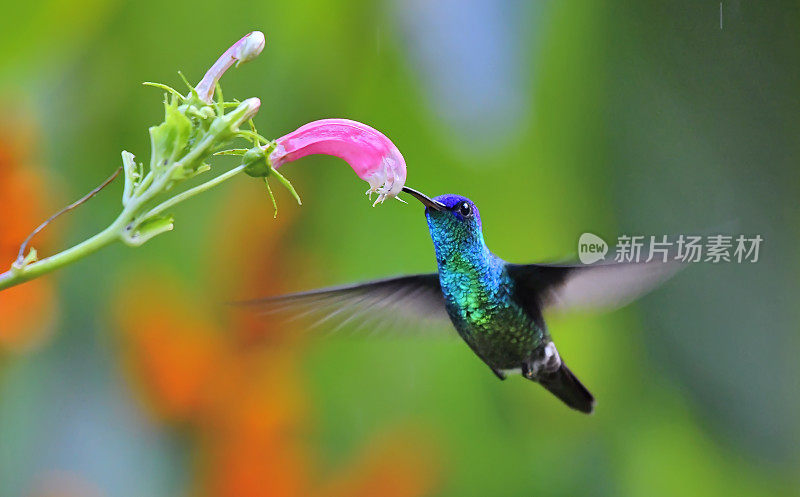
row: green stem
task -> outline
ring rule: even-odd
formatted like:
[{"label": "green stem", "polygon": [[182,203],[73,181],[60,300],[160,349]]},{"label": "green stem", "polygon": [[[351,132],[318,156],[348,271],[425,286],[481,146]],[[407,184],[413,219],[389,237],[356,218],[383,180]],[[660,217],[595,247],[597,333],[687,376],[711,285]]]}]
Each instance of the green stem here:
[{"label": "green stem", "polygon": [[[123,232],[130,224],[140,206],[148,201],[156,191],[151,191],[137,198],[127,206],[115,221],[101,232],[78,244],[57,254],[21,267],[14,267],[10,270],[0,275],[0,290],[20,284],[55,270],[89,255],[121,238]],[[244,171],[245,165],[240,165],[226,172],[207,182],[185,191],[156,206],[139,219],[148,219],[181,202],[213,187]],[[160,185],[156,185],[156,190],[160,190]]]},{"label": "green stem", "polygon": [[57,254],[19,268],[14,268],[0,275],[0,290],[14,286],[38,277],[89,255],[119,239],[120,229],[124,226],[122,214],[117,220],[101,232],[82,242]]},{"label": "green stem", "polygon": [[138,185],[133,187],[131,179],[135,165],[132,156],[123,155],[126,172],[126,184],[123,197],[124,205],[122,212],[106,229],[88,239],[66,250],[36,262],[27,262],[31,257],[22,262],[15,262],[9,270],[0,274],[0,291],[48,273],[89,255],[117,240],[122,240],[131,245],[139,245],[163,231],[164,226],[150,227],[151,231],[137,234],[136,230],[142,222],[157,216],[167,209],[195,195],[211,188],[244,171],[245,165],[236,167],[207,182],[185,191],[158,205],[142,216],[137,214],[158,195],[166,190],[175,171],[180,171],[187,165],[197,163],[213,149],[215,145],[237,134],[240,120],[246,117],[248,108],[244,107],[227,115],[215,118],[206,134],[177,162],[170,161],[172,165],[165,171],[157,171],[152,168]]},{"label": "green stem", "polygon": [[151,185],[154,178],[154,175],[152,171],[149,171],[145,177],[137,187],[133,191],[132,196],[139,196],[147,190]]},{"label": "green stem", "polygon": [[191,197],[223,182],[241,172],[245,170],[245,165],[240,165],[202,184],[187,190],[165,201],[152,209],[141,218],[146,219],[157,215],[169,208]]}]

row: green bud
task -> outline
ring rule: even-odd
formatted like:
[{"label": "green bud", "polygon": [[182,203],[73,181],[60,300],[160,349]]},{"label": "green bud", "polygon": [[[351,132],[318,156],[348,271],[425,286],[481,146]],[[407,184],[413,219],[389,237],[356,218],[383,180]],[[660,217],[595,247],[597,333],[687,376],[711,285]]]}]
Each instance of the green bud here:
[{"label": "green bud", "polygon": [[202,118],[206,119],[210,119],[215,117],[216,116],[216,112],[215,111],[212,107],[208,106],[203,106],[205,107],[200,108],[198,113]]},{"label": "green bud", "polygon": [[244,172],[252,177],[267,177],[271,172],[271,167],[269,163],[265,152],[263,148],[257,146],[248,150],[242,157],[242,163],[245,167]]}]

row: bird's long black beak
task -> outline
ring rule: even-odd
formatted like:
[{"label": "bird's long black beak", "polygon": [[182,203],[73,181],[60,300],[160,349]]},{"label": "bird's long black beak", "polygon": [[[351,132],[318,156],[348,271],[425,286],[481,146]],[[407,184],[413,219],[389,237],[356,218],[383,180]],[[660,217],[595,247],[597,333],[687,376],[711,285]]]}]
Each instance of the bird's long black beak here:
[{"label": "bird's long black beak", "polygon": [[421,202],[425,206],[434,210],[441,211],[446,210],[446,206],[438,201],[432,199],[425,195],[420,192],[408,187],[404,186],[402,190],[403,191],[411,195]]}]

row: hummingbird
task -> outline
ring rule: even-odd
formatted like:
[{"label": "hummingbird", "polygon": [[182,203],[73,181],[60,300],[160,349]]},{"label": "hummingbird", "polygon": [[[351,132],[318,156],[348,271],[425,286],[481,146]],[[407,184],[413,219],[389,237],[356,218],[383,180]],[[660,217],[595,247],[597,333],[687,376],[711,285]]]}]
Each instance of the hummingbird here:
[{"label": "hummingbird", "polygon": [[343,317],[340,326],[354,320],[389,315],[408,321],[420,318],[449,319],[459,336],[501,381],[510,373],[520,373],[525,378],[538,383],[571,408],[584,413],[592,413],[595,403],[594,397],[566,365],[554,344],[543,316],[548,309],[606,307],[622,305],[641,295],[674,272],[675,264],[662,263],[530,264],[508,263],[490,251],[484,240],[481,218],[476,205],[463,195],[447,194],[432,198],[406,186],[402,189],[423,204],[438,267],[437,272],[401,276],[342,286],[326,288],[250,301],[266,312],[292,309],[295,315],[323,314],[316,325]]}]

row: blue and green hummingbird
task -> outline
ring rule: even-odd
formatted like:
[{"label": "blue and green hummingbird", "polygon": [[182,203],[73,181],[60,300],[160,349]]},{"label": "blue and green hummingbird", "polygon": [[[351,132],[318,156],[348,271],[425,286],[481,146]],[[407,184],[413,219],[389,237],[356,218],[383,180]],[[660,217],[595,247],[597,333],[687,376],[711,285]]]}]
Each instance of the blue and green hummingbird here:
[{"label": "blue and green hummingbird", "polygon": [[647,263],[603,263],[591,265],[516,264],[508,263],[490,251],[484,240],[480,215],[474,203],[464,196],[449,194],[432,198],[405,186],[404,191],[423,203],[438,266],[438,272],[401,276],[339,287],[327,288],[251,301],[269,313],[289,309],[296,315],[323,315],[315,324],[340,320],[340,325],[388,316],[400,317],[407,324],[408,320],[423,317],[448,317],[462,339],[499,379],[504,380],[508,372],[521,372],[522,376],[540,384],[570,407],[585,413],[592,413],[594,406],[594,397],[563,362],[553,342],[542,314],[549,308],[593,307],[621,305],[640,295],[673,272],[673,264]]}]

